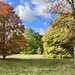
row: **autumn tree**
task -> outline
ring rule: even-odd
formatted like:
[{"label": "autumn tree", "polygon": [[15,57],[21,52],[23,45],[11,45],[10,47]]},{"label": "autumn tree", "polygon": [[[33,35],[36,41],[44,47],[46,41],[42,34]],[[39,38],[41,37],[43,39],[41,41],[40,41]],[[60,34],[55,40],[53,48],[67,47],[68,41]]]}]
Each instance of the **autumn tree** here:
[{"label": "autumn tree", "polygon": [[[50,2],[50,7],[48,8],[48,12],[53,12],[58,13],[64,15],[66,15],[70,13],[65,14],[66,9],[67,10],[71,10],[72,12],[71,16],[73,17],[73,20],[71,20],[71,25],[72,25],[71,29],[72,31],[71,35],[72,37],[70,38],[73,38],[73,42],[72,40],[74,51],[75,51],[75,38],[74,40],[75,36],[75,0],[47,0],[45,1]],[[74,65],[75,63],[75,52],[74,53]]]},{"label": "autumn tree", "polygon": [[70,46],[71,40],[68,38],[68,34],[71,26],[69,22],[70,22],[71,19],[72,21],[71,14],[66,15],[68,16],[63,15],[65,16],[60,15],[57,17],[47,30],[45,34],[44,34],[42,39],[44,43],[44,51],[43,55],[47,57],[54,58],[65,58],[72,57],[73,53],[71,45]]},{"label": "autumn tree", "polygon": [[16,52],[22,49],[26,48],[26,42],[27,42],[23,35],[22,34],[24,30],[25,29],[23,24],[22,23],[22,22],[18,16],[19,15],[15,14],[15,12],[13,8],[13,6],[12,8],[9,4],[1,2],[0,3],[0,55],[4,56],[3,57],[4,59],[6,55],[14,53],[18,53]]}]

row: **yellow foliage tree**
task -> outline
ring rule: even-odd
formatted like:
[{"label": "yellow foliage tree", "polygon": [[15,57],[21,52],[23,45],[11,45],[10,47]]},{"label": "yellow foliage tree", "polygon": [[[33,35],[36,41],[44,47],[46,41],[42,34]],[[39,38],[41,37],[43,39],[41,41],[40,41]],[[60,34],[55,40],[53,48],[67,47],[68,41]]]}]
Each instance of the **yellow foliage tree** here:
[{"label": "yellow foliage tree", "polygon": [[72,57],[71,55],[72,51],[72,48],[70,44],[71,42],[69,38],[68,37],[69,32],[71,27],[70,23],[72,19],[71,14],[67,15],[66,17],[66,15],[62,16],[64,15],[59,15],[54,21],[50,27],[51,28],[48,28],[45,34],[44,34],[42,39],[44,43],[44,51],[43,55],[51,58],[59,58]]}]

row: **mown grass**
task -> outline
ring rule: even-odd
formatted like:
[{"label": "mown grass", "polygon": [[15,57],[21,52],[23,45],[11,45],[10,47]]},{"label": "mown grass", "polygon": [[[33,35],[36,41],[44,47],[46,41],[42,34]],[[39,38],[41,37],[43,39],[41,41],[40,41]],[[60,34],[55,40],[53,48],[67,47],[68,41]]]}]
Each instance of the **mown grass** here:
[{"label": "mown grass", "polygon": [[12,59],[8,58],[4,60],[0,58],[0,75],[75,75],[75,65],[73,63],[73,59]]}]

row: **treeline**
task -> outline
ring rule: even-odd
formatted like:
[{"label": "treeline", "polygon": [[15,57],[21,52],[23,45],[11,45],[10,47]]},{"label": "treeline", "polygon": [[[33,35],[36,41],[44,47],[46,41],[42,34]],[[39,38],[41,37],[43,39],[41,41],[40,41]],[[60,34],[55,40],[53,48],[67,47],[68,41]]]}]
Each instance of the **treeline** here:
[{"label": "treeline", "polygon": [[[43,56],[51,58],[62,58],[73,57],[73,54],[72,43],[71,43],[73,39],[72,30],[71,25],[71,21],[73,18],[72,19],[71,14],[66,15],[62,15],[62,14],[58,16],[50,26],[47,30],[44,35],[41,35],[33,30],[34,29],[29,28],[25,29],[24,35],[27,39],[29,42],[27,51],[25,51],[25,53],[32,54],[38,54],[36,53],[42,54],[43,52]],[[71,13],[70,10],[69,12]]]},{"label": "treeline", "polygon": [[[62,58],[73,57],[72,41],[73,39],[72,30],[71,21],[73,18],[72,19],[71,14],[70,14],[64,15],[62,14],[57,17],[56,18],[54,21],[47,30],[44,35],[40,35],[39,33],[34,31],[34,30],[30,28],[26,28],[24,34],[24,35],[27,39],[29,41],[28,48],[25,52],[25,53],[32,54],[38,54],[36,53],[41,54],[43,54],[43,56],[51,58]],[[70,12],[71,13],[71,11],[67,11]]]}]

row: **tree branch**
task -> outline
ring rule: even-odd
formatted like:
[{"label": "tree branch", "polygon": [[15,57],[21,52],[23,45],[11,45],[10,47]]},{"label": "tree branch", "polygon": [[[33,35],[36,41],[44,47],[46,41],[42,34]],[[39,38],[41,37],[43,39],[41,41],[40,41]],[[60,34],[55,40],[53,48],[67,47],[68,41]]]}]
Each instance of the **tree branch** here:
[{"label": "tree branch", "polygon": [[71,0],[66,0],[72,8],[73,10],[74,6],[74,0],[70,1]]},{"label": "tree branch", "polygon": [[70,4],[71,6],[71,4],[70,0],[65,0]]}]

